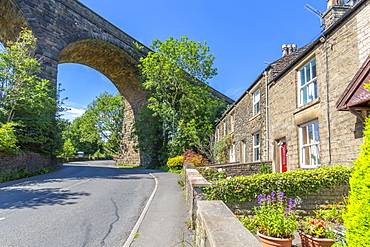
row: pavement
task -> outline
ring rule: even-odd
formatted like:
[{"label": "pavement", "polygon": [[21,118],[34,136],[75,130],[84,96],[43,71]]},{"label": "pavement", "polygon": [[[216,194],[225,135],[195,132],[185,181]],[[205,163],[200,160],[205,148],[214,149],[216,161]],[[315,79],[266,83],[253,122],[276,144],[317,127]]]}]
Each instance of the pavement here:
[{"label": "pavement", "polygon": [[184,191],[178,182],[181,179],[179,174],[175,174],[152,170],[152,174],[157,179],[157,188],[140,225],[134,239],[129,246],[132,247],[177,247],[194,246],[194,235],[192,230],[188,228],[187,223],[189,220],[189,206],[187,205]]}]

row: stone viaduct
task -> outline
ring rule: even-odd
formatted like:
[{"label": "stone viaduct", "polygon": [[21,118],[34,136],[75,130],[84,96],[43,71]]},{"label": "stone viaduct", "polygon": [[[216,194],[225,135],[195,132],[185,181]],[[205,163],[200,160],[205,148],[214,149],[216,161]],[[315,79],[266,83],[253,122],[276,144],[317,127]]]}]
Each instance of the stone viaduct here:
[{"label": "stone viaduct", "polygon": [[[145,57],[150,50],[146,47],[138,50],[134,43],[139,42],[76,0],[0,0],[0,42],[4,43],[9,40],[14,40],[23,26],[29,28],[38,40],[36,51],[36,56],[43,56],[43,71],[41,76],[53,83],[57,83],[58,63],[76,63],[88,66],[100,72],[110,79],[124,98],[126,106],[125,110],[124,133],[120,162],[130,164],[147,164],[144,154],[134,151],[135,141],[130,138],[131,132],[135,118],[140,108],[145,102],[145,92],[141,85],[138,77],[139,73],[137,65],[141,56]],[[226,99],[229,104],[233,101],[212,88],[213,93],[217,96]]]}]

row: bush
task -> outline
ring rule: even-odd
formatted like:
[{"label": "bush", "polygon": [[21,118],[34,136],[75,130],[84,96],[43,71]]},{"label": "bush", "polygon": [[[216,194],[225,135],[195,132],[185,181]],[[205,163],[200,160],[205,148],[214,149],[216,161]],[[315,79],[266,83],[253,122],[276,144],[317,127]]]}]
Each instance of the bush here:
[{"label": "bush", "polygon": [[345,227],[347,228],[346,239],[350,246],[370,246],[370,172],[370,119],[367,117],[366,124],[366,128],[364,131],[364,140],[365,142],[359,157],[355,162],[355,167],[354,172],[350,179],[350,188],[348,210],[344,218]]},{"label": "bush", "polygon": [[183,155],[184,159],[183,160],[184,163],[191,163],[195,165],[197,167],[207,165],[211,163],[207,160],[209,159],[204,158],[202,155],[198,154],[191,150],[187,150]]},{"label": "bush", "polygon": [[5,152],[14,152],[19,150],[18,146],[16,145],[17,141],[17,139],[15,135],[14,124],[12,123],[8,123],[4,124],[0,123],[0,137],[1,135],[0,142],[0,151]]},{"label": "bush", "polygon": [[257,198],[258,195],[263,194],[267,194],[273,191],[283,192],[288,197],[295,198],[293,197],[319,192],[324,187],[333,187],[341,185],[347,185],[349,182],[349,178],[353,170],[351,167],[336,166],[334,167],[327,167],[311,170],[296,170],[283,173],[260,174],[256,174],[249,176],[244,176],[236,177],[226,180],[218,180],[213,186],[203,188],[206,194],[207,199],[214,200],[221,200],[225,202],[237,202],[250,201]]},{"label": "bush", "polygon": [[178,157],[170,158],[169,158],[166,164],[169,168],[172,168],[181,169],[183,165],[183,156],[176,156]]}]

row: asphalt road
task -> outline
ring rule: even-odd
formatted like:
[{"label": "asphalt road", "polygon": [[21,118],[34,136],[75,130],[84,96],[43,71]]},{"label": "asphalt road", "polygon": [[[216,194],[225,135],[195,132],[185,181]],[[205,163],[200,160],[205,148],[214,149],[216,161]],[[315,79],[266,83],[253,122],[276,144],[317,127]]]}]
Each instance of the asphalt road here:
[{"label": "asphalt road", "polygon": [[0,247],[7,247],[13,246],[20,247],[26,246],[31,247],[86,246],[90,247],[99,246],[123,246],[142,211],[155,186],[155,182],[146,169],[116,168],[111,161],[90,161],[88,162],[75,162],[66,164],[60,169],[51,173],[39,176],[0,184]]}]

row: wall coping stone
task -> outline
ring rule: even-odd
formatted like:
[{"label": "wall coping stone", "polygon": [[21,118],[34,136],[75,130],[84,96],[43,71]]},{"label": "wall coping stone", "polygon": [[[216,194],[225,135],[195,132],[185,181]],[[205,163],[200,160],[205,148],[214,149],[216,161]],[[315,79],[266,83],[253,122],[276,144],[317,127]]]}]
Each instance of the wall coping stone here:
[{"label": "wall coping stone", "polygon": [[209,182],[201,175],[199,173],[196,169],[186,169],[186,174],[188,178],[188,180],[193,187],[208,187],[212,185],[210,182]]},{"label": "wall coping stone", "polygon": [[199,218],[203,221],[205,230],[206,231],[207,239],[212,247],[230,247],[228,246],[239,247],[247,246],[254,247],[258,247],[262,246],[260,242],[249,232],[225,204],[221,201],[198,201],[198,209],[197,214]]}]

